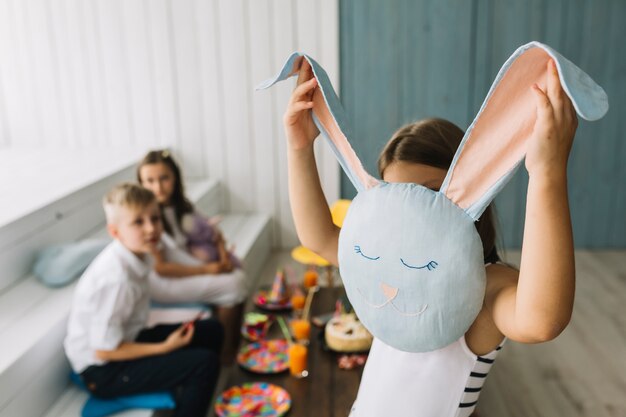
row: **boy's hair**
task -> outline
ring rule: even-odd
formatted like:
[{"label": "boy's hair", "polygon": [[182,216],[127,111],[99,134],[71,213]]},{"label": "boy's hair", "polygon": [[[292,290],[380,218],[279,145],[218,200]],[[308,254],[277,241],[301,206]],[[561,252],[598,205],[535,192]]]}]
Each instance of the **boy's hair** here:
[{"label": "boy's hair", "polygon": [[[397,130],[385,146],[378,159],[378,167],[379,173],[382,179],[385,170],[390,164],[396,161],[412,162],[448,170],[458,147],[464,135],[464,131],[453,123],[443,119],[435,118],[429,118],[406,125]],[[480,220],[475,224],[482,241],[485,258],[491,257],[495,250],[496,235],[495,218],[493,204],[490,204],[481,216]]]},{"label": "boy's hair", "polygon": [[107,193],[103,199],[103,205],[107,222],[109,224],[116,222],[116,215],[121,207],[135,209],[143,209],[157,202],[156,197],[151,191],[137,184],[131,183],[123,183],[116,186]]},{"label": "boy's hair", "polygon": [[[136,172],[138,183],[142,183],[140,172],[142,167],[146,165],[157,164],[161,163],[168,167],[174,176],[174,187],[171,198],[171,203],[174,208],[177,222],[179,226],[183,215],[194,212],[194,205],[189,201],[185,195],[184,186],[182,179],[181,171],[178,165],[172,156],[170,150],[154,150],[147,153],[139,164]],[[170,225],[164,220],[163,225],[166,231],[171,234],[172,232]],[[161,206],[161,211],[164,209]]]}]

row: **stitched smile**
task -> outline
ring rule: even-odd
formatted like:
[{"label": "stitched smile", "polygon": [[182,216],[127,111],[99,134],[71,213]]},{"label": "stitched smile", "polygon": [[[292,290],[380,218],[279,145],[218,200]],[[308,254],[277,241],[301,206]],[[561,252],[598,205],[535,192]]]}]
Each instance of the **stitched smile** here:
[{"label": "stitched smile", "polygon": [[389,299],[383,303],[378,305],[370,302],[365,296],[359,288],[357,288],[359,293],[367,305],[373,308],[380,309],[384,307],[389,304],[400,314],[406,316],[411,316],[409,317],[417,316],[423,313],[427,308],[429,304],[424,304],[420,310],[416,312],[410,313],[404,312],[399,309],[393,302],[393,298]]}]

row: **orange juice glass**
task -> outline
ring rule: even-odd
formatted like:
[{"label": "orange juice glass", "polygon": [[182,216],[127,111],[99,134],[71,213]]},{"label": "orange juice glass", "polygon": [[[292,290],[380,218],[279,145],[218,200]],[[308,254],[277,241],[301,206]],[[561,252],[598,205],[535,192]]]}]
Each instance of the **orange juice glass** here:
[{"label": "orange juice glass", "polygon": [[318,278],[318,274],[316,270],[314,269],[308,269],[304,274],[304,282],[303,284],[306,289],[308,289],[317,285]]},{"label": "orange juice glass", "polygon": [[298,343],[293,343],[289,346],[288,353],[290,374],[298,378],[303,378],[308,376],[307,363],[308,350],[306,346]]},{"label": "orange juice glass", "polygon": [[303,343],[308,344],[309,339],[310,337],[311,325],[308,320],[300,319],[293,319],[291,323],[292,332],[296,340]]},{"label": "orange juice glass", "polygon": [[293,308],[297,310],[302,310],[304,307],[306,299],[305,295],[300,293],[294,293],[291,298],[291,303]]}]

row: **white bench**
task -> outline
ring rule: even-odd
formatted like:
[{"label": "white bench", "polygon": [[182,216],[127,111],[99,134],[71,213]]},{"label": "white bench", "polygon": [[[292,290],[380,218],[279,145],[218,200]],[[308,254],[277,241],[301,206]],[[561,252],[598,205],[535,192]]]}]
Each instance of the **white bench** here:
[{"label": "white bench", "polygon": [[[62,346],[75,282],[63,288],[53,289],[43,286],[29,272],[35,250],[52,243],[94,237],[105,237],[104,218],[100,204],[101,196],[114,184],[122,180],[133,180],[134,166],[128,165],[107,178],[78,191],[30,215],[31,218],[47,219],[39,229],[31,229],[26,236],[14,238],[20,250],[0,251],[0,263],[3,272],[10,271],[0,282],[0,417],[77,417],[86,398],[86,394],[69,385],[69,368]],[[221,226],[228,241],[236,245],[235,253],[244,263],[249,279],[255,280],[271,248],[269,216],[257,214],[226,214]],[[199,210],[209,215],[219,214],[221,204],[221,188],[216,181],[207,180],[189,183],[187,193]],[[138,410],[119,415],[129,417],[150,416],[152,412]],[[8,230],[6,225],[0,232]],[[6,235],[0,241],[7,241]]]},{"label": "white bench", "polygon": [[[63,392],[61,396],[46,413],[44,417],[80,417],[83,405],[87,399],[86,393],[75,387],[70,386]],[[115,413],[115,417],[152,417],[154,413],[149,410],[130,410],[119,413]]]}]

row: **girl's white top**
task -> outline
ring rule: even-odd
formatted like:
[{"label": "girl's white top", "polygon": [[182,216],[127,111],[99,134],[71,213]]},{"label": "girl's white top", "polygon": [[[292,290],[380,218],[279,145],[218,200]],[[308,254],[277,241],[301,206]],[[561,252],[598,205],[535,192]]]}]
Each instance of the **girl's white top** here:
[{"label": "girl's white top", "polygon": [[415,353],[401,351],[387,345],[378,339],[374,339],[364,371],[356,400],[351,410],[350,417],[379,417],[383,416],[404,417],[469,417],[475,408],[481,389],[488,373],[502,345],[486,355],[477,356],[471,352],[465,341],[465,336],[449,345],[436,351]]},{"label": "girl's white top", "polygon": [[163,208],[164,221],[170,226],[172,232],[172,236],[177,246],[182,249],[186,250],[187,242],[187,237],[181,229],[177,221],[174,207],[168,206]]}]

